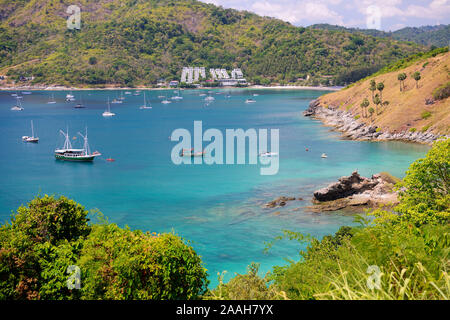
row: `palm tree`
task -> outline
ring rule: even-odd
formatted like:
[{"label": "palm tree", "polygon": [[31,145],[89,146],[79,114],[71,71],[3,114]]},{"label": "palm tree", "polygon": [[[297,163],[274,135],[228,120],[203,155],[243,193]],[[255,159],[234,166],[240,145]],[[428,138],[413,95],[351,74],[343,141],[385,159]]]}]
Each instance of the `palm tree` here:
[{"label": "palm tree", "polygon": [[382,103],[382,92],[384,89],[384,84],[385,83],[381,82],[377,84],[377,89],[380,93],[380,97],[379,98],[381,102],[379,103]]},{"label": "palm tree", "polygon": [[372,93],[372,102],[374,98],[374,93],[376,90],[376,83],[374,79],[373,78],[370,82],[370,85],[369,89]]},{"label": "palm tree", "polygon": [[[398,79],[400,83],[400,90],[401,92],[404,88],[404,86],[403,82],[407,77],[406,73],[401,73],[398,75]],[[403,89],[402,87],[403,85]]]},{"label": "palm tree", "polygon": [[413,77],[416,82],[416,88],[418,88],[418,82],[421,78],[421,76],[420,72],[416,71],[413,75]]},{"label": "palm tree", "polygon": [[372,121],[373,121],[372,117],[374,112],[375,112],[374,108],[372,107],[371,106],[368,110],[369,114],[370,112],[370,117]]},{"label": "palm tree", "polygon": [[360,105],[360,108],[361,106],[363,113],[362,111],[363,117],[366,117],[365,108],[367,108],[370,104],[369,100],[366,98],[365,98]]},{"label": "palm tree", "polygon": [[374,100],[374,102],[376,106],[376,111],[377,115],[379,114],[378,105],[382,104],[381,100],[378,94],[376,94]]}]

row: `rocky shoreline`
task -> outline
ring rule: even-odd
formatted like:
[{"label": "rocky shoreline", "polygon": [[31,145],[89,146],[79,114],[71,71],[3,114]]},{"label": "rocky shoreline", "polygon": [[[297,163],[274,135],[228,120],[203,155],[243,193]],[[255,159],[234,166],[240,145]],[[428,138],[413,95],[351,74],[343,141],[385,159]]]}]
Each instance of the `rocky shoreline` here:
[{"label": "rocky shoreline", "polygon": [[423,144],[432,144],[432,142],[440,138],[450,136],[441,135],[428,132],[412,132],[408,131],[396,133],[384,132],[377,127],[368,125],[355,119],[351,113],[330,106],[327,108],[321,105],[318,99],[311,101],[311,102],[307,110],[303,112],[304,116],[311,117],[321,120],[325,124],[333,127],[338,131],[342,133],[345,138],[356,140],[361,140],[382,141],[395,140],[422,143]]}]

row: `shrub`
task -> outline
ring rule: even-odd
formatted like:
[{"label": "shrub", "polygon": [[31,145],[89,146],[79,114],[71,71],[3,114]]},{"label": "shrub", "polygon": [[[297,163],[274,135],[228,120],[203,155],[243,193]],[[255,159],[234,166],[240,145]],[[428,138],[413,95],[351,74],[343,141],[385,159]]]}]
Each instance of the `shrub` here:
[{"label": "shrub", "polygon": [[433,91],[433,98],[436,100],[442,100],[448,98],[450,95],[450,82],[447,82],[447,83],[437,88]]},{"label": "shrub", "polygon": [[423,111],[421,115],[422,119],[427,119],[432,115],[431,112],[427,111]]},{"label": "shrub", "polygon": [[431,124],[428,124],[424,126],[421,130],[422,132],[426,132],[431,126]]},{"label": "shrub", "polygon": [[82,294],[85,299],[112,299],[116,300],[143,299],[163,300],[172,299],[195,299],[205,293],[208,281],[206,271],[203,267],[199,256],[177,236],[173,234],[164,234],[160,235],[144,233],[120,228],[114,224],[95,225],[86,240],[78,264],[83,273],[82,283],[83,281]]},{"label": "shrub", "polygon": [[410,128],[409,131],[413,133],[417,131],[417,129],[413,127],[414,128]]},{"label": "shrub", "polygon": [[[88,226],[87,212],[83,207],[72,200],[63,197],[57,198],[47,196],[34,198],[27,206],[20,207],[12,217],[11,223],[0,226],[0,300],[11,299],[188,299],[199,298],[205,291],[208,283],[207,275],[200,258],[189,245],[185,244],[183,240],[174,234],[152,234],[120,228],[116,225],[105,223]],[[73,264],[81,269],[81,289],[77,290],[68,288],[68,268]]]},{"label": "shrub", "polygon": [[353,118],[356,120],[358,120],[360,117],[360,115],[357,115]]}]

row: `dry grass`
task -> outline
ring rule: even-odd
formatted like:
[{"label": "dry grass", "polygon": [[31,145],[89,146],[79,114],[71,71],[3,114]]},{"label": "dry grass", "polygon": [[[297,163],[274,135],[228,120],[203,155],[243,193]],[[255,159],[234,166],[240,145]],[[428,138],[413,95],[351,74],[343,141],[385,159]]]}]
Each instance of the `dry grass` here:
[{"label": "dry grass", "polygon": [[[418,131],[428,126],[430,131],[443,134],[450,134],[450,97],[427,106],[425,99],[432,99],[432,93],[434,89],[450,81],[450,53],[445,53],[416,63],[404,69],[380,75],[374,78],[377,83],[383,82],[385,87],[382,93],[383,101],[389,101],[389,105],[381,107],[381,114],[373,116],[373,123],[384,131],[397,132],[407,131],[414,127]],[[371,118],[363,118],[360,104],[364,98],[368,98],[371,104],[369,108],[374,106],[369,89],[370,79],[347,89],[325,95],[319,99],[323,105],[338,107],[351,112],[354,116],[360,115],[359,120],[368,123],[372,122]],[[407,78],[404,83],[406,88],[400,93],[400,86],[397,75],[403,72],[407,74]],[[412,76],[415,71],[421,72],[421,78],[418,89]],[[421,116],[424,111],[429,111],[432,115],[425,120]]]}]

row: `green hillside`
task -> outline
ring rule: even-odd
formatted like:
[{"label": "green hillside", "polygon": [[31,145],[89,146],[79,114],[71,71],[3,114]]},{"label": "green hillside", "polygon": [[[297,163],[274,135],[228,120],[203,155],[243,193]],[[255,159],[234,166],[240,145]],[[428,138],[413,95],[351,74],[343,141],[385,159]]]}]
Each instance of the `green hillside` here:
[{"label": "green hillside", "polygon": [[16,81],[21,77],[34,77],[32,84],[47,84],[89,86],[122,85],[130,86],[155,84],[158,78],[179,79],[182,65],[229,68],[240,67],[248,79],[258,84],[295,82],[310,85],[345,84],[369,75],[389,63],[422,50],[420,45],[364,35],[357,35],[344,31],[319,30],[297,27],[279,20],[263,17],[247,12],[225,9],[193,0],[77,0],[82,12],[81,30],[67,30],[65,9],[74,1],[56,0],[24,0],[16,1],[0,0],[0,74],[7,75],[9,81]]},{"label": "green hillside", "polygon": [[388,32],[372,29],[348,28],[341,26],[326,24],[316,24],[309,27],[314,29],[346,31],[346,32],[357,33],[361,33],[378,37],[390,37],[393,39],[404,41],[411,41],[421,45],[441,47],[449,46],[450,25],[443,25],[415,27],[406,27],[392,32]]}]

